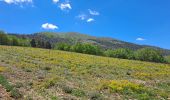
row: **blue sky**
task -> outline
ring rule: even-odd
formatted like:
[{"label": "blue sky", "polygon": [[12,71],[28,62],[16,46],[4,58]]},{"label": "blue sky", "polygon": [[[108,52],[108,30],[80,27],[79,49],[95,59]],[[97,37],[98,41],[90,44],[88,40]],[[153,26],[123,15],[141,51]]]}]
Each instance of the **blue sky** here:
[{"label": "blue sky", "polygon": [[170,0],[0,0],[0,29],[7,32],[18,33],[31,33],[43,31],[62,32],[78,32],[88,34],[95,36],[113,37],[114,38],[126,41],[140,44],[144,44],[158,46],[164,48],[170,49]]}]

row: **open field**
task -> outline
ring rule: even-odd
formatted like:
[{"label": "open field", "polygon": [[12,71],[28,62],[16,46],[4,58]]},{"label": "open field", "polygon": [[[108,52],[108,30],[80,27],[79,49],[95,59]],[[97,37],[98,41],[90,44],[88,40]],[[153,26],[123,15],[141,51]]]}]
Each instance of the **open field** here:
[{"label": "open field", "polygon": [[[1,83],[7,90],[10,86],[14,87],[9,91],[12,91],[16,89],[19,90],[19,95],[14,95],[13,98],[17,97],[23,100],[73,100],[88,100],[86,99],[95,100],[118,100],[127,99],[150,100],[161,100],[166,100],[170,99],[170,65],[166,64],[154,63],[137,61],[111,58],[95,56],[62,51],[34,48],[20,47],[0,46],[0,85]],[[7,86],[3,84],[4,82],[10,84]]]}]

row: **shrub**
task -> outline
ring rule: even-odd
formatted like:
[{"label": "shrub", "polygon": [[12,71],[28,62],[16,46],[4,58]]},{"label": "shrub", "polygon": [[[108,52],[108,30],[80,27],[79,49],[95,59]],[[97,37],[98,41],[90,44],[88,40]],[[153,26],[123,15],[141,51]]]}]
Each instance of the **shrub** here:
[{"label": "shrub", "polygon": [[76,89],[72,90],[72,93],[70,93],[78,97],[82,97],[85,96],[85,92],[79,89]]},{"label": "shrub", "polygon": [[46,88],[46,89],[51,87],[55,85],[57,81],[57,79],[55,78],[51,78],[47,80],[46,80],[43,86]]},{"label": "shrub", "polygon": [[94,92],[94,93],[89,94],[90,98],[90,100],[103,100],[103,98],[101,94],[99,93]]},{"label": "shrub", "polygon": [[110,93],[119,93],[125,95],[125,98],[128,99],[132,97],[140,100],[148,100],[148,98],[150,99],[154,98],[155,95],[156,97],[156,92],[152,89],[144,86],[143,84],[139,84],[131,82],[127,80],[110,80],[112,81],[108,81],[104,82],[105,83],[101,86],[101,90],[105,90],[106,89],[110,91]]},{"label": "shrub", "polygon": [[52,95],[51,100],[58,100],[58,97],[54,96],[53,97]]},{"label": "shrub", "polygon": [[83,53],[97,55],[101,55],[102,52],[100,48],[97,46],[90,44],[84,44],[84,48]]},{"label": "shrub", "polygon": [[73,90],[73,89],[68,86],[62,85],[61,87],[64,92],[67,93],[71,94]]},{"label": "shrub", "polygon": [[53,68],[47,66],[43,69],[48,71],[52,69]]},{"label": "shrub", "polygon": [[27,68],[24,70],[27,72],[32,72],[32,70]]},{"label": "shrub", "polygon": [[1,60],[1,62],[5,62],[5,60]]},{"label": "shrub", "polygon": [[59,50],[70,51],[71,46],[69,44],[65,43],[57,43],[54,48],[55,49]]},{"label": "shrub", "polygon": [[129,49],[125,49],[121,48],[122,49],[110,50],[105,51],[104,55],[105,53],[105,56],[117,58],[128,59],[134,59],[134,55],[133,51]]},{"label": "shrub", "polygon": [[16,88],[20,88],[24,86],[21,82],[17,82],[15,85]]},{"label": "shrub", "polygon": [[100,47],[90,44],[87,43],[81,44],[82,43],[78,43],[76,44],[71,47],[71,51],[75,52],[88,54],[97,55],[102,55],[102,51]]},{"label": "shrub", "polygon": [[130,82],[126,80],[122,80],[118,81],[114,80],[113,81],[112,80],[108,86],[111,90],[113,92],[122,92],[131,91],[139,93],[142,93],[142,91],[145,91],[145,88],[141,85]]},{"label": "shrub", "polygon": [[158,62],[162,63],[166,62],[164,57],[163,56],[160,52],[160,51],[154,49],[148,48],[142,48],[144,49],[137,50],[135,54],[135,59],[143,61],[145,61]]},{"label": "shrub", "polygon": [[0,84],[5,87],[6,91],[9,92],[10,92],[11,96],[12,97],[16,99],[23,97],[22,96],[22,94],[15,88],[13,88],[15,87],[9,84],[9,83],[4,76],[0,75]]},{"label": "shrub", "polygon": [[6,71],[5,70],[6,68],[0,66],[0,72]]},{"label": "shrub", "polygon": [[83,44],[79,43],[76,44],[71,47],[71,51],[81,53],[83,53],[84,48]]},{"label": "shrub", "polygon": [[14,87],[9,84],[9,83],[4,76],[0,75],[0,84],[5,87],[6,91],[9,92],[12,90],[13,90]]},{"label": "shrub", "polygon": [[170,63],[170,56],[167,56],[165,57],[167,62]]},{"label": "shrub", "polygon": [[10,96],[16,99],[23,97],[21,96],[23,95],[19,92],[20,91],[14,88],[10,93],[12,95]]},{"label": "shrub", "polygon": [[33,100],[33,98],[32,97],[28,95],[28,96],[25,97],[25,100]]}]

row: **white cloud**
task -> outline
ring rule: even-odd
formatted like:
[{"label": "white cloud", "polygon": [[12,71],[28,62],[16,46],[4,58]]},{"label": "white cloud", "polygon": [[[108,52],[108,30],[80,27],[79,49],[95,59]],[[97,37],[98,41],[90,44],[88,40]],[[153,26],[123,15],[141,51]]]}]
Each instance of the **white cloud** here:
[{"label": "white cloud", "polygon": [[88,21],[86,22],[91,22],[96,21],[92,18],[90,18],[86,20]]},{"label": "white cloud", "polygon": [[33,3],[33,1],[31,0],[3,0],[5,3],[10,4],[16,4],[29,3]]},{"label": "white cloud", "polygon": [[88,9],[90,14],[96,16],[100,15],[100,13],[96,11],[89,9]]},{"label": "white cloud", "polygon": [[88,15],[84,14],[81,14],[77,16],[77,18],[83,21],[85,20],[88,24],[89,23],[95,21],[95,19],[94,18],[90,18]]},{"label": "white cloud", "polygon": [[140,37],[135,40],[140,41],[144,41],[146,39],[142,38],[140,38]]},{"label": "white cloud", "polygon": [[58,0],[53,0],[53,3],[58,3],[60,1]]},{"label": "white cloud", "polygon": [[61,3],[59,6],[60,9],[63,10],[68,10],[72,9],[71,5],[69,4],[71,3]]},{"label": "white cloud", "polygon": [[59,0],[52,0],[53,2],[53,3],[57,4],[59,8],[63,11],[68,11],[72,9],[72,7],[70,3],[69,2],[71,1],[67,0],[64,1],[66,2],[60,3],[59,4],[60,0]]},{"label": "white cloud", "polygon": [[44,25],[43,23],[41,27],[44,29],[53,30],[58,29],[58,26],[48,23],[45,23]]},{"label": "white cloud", "polygon": [[77,16],[80,20],[85,20],[87,17],[87,15],[85,14],[81,14]]}]

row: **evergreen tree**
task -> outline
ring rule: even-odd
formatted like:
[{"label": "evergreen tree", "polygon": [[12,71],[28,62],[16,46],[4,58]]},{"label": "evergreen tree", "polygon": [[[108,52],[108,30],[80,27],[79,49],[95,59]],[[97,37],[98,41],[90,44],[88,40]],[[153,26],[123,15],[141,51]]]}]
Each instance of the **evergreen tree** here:
[{"label": "evergreen tree", "polygon": [[30,43],[31,45],[31,47],[36,47],[36,43],[35,39],[32,39]]},{"label": "evergreen tree", "polygon": [[8,45],[9,44],[9,40],[6,34],[2,31],[0,31],[0,45]]},{"label": "evergreen tree", "polygon": [[51,49],[52,47],[50,42],[46,42],[45,48],[46,47],[47,49]]},{"label": "evergreen tree", "polygon": [[15,46],[19,46],[19,40],[15,37],[13,37],[12,40],[12,45]]},{"label": "evergreen tree", "polygon": [[42,48],[43,48],[42,45],[42,41],[38,40],[37,45],[37,47]]}]

